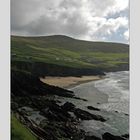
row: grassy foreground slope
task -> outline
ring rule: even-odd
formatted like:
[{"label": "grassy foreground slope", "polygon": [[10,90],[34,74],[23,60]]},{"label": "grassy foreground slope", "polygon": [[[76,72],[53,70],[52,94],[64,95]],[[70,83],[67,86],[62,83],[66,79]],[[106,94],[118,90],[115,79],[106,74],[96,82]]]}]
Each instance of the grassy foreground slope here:
[{"label": "grassy foreground slope", "polygon": [[124,44],[115,43],[99,42],[94,42],[78,40],[66,36],[58,35],[53,35],[55,36],[29,37],[24,37],[12,36],[11,39],[11,55],[12,61],[33,62],[39,62],[43,63],[52,64],[74,68],[87,68],[94,69],[96,68],[101,69],[105,71],[108,71],[113,68],[114,69],[119,67],[123,65],[128,67],[129,55],[129,49],[128,45]]},{"label": "grassy foreground slope", "polygon": [[11,134],[12,137],[10,138],[13,140],[37,140],[37,139],[24,125],[20,123],[14,115],[12,115],[11,120],[11,128],[12,126],[11,131],[12,131]]}]

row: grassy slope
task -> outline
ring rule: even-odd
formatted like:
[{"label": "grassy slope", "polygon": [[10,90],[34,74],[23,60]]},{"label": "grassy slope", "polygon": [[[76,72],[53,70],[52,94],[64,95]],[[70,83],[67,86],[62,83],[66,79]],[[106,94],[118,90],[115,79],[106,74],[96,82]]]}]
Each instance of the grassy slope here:
[{"label": "grassy slope", "polygon": [[12,125],[11,123],[11,126],[12,127],[11,130],[12,131],[11,134],[12,138],[10,139],[15,140],[37,140],[37,138],[33,135],[31,133],[26,127],[25,129],[25,126],[20,123],[13,114],[11,120]]},{"label": "grassy slope", "polygon": [[69,37],[55,35],[57,36],[39,37],[22,37],[12,36],[11,41],[12,50],[11,48],[12,56],[12,60],[25,61],[31,61],[49,63],[65,66],[80,68],[92,68],[96,67],[101,68],[106,68],[115,67],[120,64],[128,64],[129,50],[129,49],[128,45],[115,43],[95,42],[84,41],[73,39]]}]

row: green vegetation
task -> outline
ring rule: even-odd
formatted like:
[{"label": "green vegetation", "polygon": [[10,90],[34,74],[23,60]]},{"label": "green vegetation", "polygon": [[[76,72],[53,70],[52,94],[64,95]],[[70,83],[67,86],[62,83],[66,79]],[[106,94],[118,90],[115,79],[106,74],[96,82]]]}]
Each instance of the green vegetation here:
[{"label": "green vegetation", "polygon": [[25,126],[20,123],[14,115],[12,115],[11,120],[11,128],[12,126],[11,130],[11,134],[12,138],[10,139],[15,140],[37,140],[37,139]]},{"label": "green vegetation", "polygon": [[[34,37],[24,37],[12,36],[11,39],[11,66],[12,73],[11,77],[12,81],[12,92],[14,96],[13,98],[17,96],[24,95],[44,95],[44,93],[48,93],[55,94],[59,96],[72,97],[73,95],[65,92],[57,87],[53,87],[49,86],[44,87],[44,84],[40,84],[39,78],[37,77],[42,77],[47,75],[56,76],[70,76],[93,75],[103,75],[104,71],[121,70],[127,70],[129,63],[129,49],[128,45],[116,43],[97,42],[93,42],[78,40],[69,37],[63,36]],[[37,140],[37,138],[22,124],[20,122],[12,113],[11,120],[11,134],[12,140]],[[56,126],[55,121],[56,130],[54,134],[62,140],[61,134],[64,132],[59,131],[59,127],[60,123],[59,122]],[[68,130],[64,127],[66,126],[62,127],[64,123],[62,123],[61,128],[65,128],[62,130]],[[46,126],[47,130],[50,127]],[[33,97],[32,101],[35,99]],[[49,132],[53,132],[52,130]],[[71,132],[71,126],[70,129]]]},{"label": "green vegetation", "polygon": [[12,36],[11,41],[11,47],[12,61],[17,60],[17,61],[40,62],[54,64],[71,67],[78,68],[93,68],[97,67],[102,69],[107,68],[115,67],[122,64],[128,64],[129,56],[129,49],[128,45],[116,43],[97,42],[93,42],[78,40],[68,37],[64,36],[60,36],[56,35],[57,36],[39,37],[22,37]]}]

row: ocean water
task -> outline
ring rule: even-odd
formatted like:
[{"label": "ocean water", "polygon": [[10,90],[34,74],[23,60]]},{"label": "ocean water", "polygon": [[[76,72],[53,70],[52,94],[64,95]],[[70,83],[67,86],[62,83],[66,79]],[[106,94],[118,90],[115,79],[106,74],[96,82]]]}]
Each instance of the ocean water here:
[{"label": "ocean water", "polygon": [[[102,122],[94,120],[87,120],[83,121],[79,124],[79,128],[84,130],[91,135],[95,135],[99,137],[101,137],[103,133],[108,132],[109,132],[115,135],[119,135],[128,134],[129,132],[129,72],[127,71],[123,71],[119,72],[114,72],[106,73],[106,74],[105,78],[97,81],[88,82],[88,83],[81,84],[70,89],[70,90],[74,91],[74,92],[76,96],[88,100],[86,101],[78,100],[70,98],[64,98],[58,97],[63,103],[66,102],[72,102],[77,107],[85,110],[90,112],[91,113],[103,116],[107,121],[106,122]],[[87,106],[93,106],[101,109],[101,111],[94,111],[87,109]]]},{"label": "ocean water", "polygon": [[[83,129],[90,134],[93,134],[99,137],[101,137],[102,134],[106,132],[109,132],[115,135],[119,135],[128,134],[129,132],[129,72],[127,71],[120,71],[122,72],[117,72],[107,73],[105,79],[89,83],[90,84],[91,84],[89,88],[93,89],[93,86],[95,91],[97,90],[99,95],[108,95],[108,100],[107,102],[103,102],[96,107],[100,108],[102,110],[99,114],[107,118],[107,121],[103,123],[104,122],[94,121],[96,120],[84,121],[82,122],[79,127]],[[94,94],[93,93],[93,97],[90,97],[91,99],[94,98]],[[93,102],[92,104],[89,105],[93,105]],[[80,88],[79,86],[78,90]]]},{"label": "ocean water", "polygon": [[100,107],[101,108],[105,109],[109,111],[110,110],[114,110],[119,112],[123,112],[124,113],[129,114],[129,72],[127,71],[123,71],[121,72],[107,73],[106,78],[104,80],[100,80],[95,82],[95,88],[96,88],[103,93],[108,95],[108,103],[101,104]]}]

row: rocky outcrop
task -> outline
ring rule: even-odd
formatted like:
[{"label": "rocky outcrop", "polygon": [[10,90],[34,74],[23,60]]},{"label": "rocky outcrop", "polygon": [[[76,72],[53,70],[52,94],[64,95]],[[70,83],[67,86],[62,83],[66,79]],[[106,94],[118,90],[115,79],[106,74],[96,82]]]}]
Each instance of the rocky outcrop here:
[{"label": "rocky outcrop", "polygon": [[81,109],[78,108],[74,110],[74,114],[79,118],[82,120],[96,120],[104,122],[107,120],[102,117],[103,116],[92,114],[90,113]]},{"label": "rocky outcrop", "polygon": [[[28,112],[26,109],[24,109],[25,107],[21,107],[21,109],[18,109],[18,113],[20,116],[20,120],[22,120],[27,127],[40,139],[58,140],[62,139],[65,140],[77,140],[84,139],[85,137],[85,133],[84,131],[77,128],[78,120],[72,118],[72,116],[60,106],[56,104],[56,102],[52,100],[44,100],[48,103],[44,104],[43,98],[40,99],[42,99],[42,103],[46,106],[43,106],[43,105],[37,108],[35,107],[38,107],[34,104],[32,104],[32,110],[31,107],[27,107],[26,108],[30,108],[30,110],[40,111],[40,115],[45,117],[47,119],[42,120],[38,126],[33,120],[31,120],[30,114],[33,114]],[[32,102],[33,102],[33,100],[29,101]],[[36,98],[38,98],[37,95]],[[35,99],[35,97],[32,98]],[[35,102],[37,101],[36,99]],[[22,98],[24,98],[23,96]],[[33,106],[34,105],[36,106]]]},{"label": "rocky outcrop", "polygon": [[129,134],[125,134],[123,135],[121,136],[123,137],[129,139]]},{"label": "rocky outcrop", "polygon": [[100,111],[100,109],[90,106],[88,106],[86,107],[90,110]]},{"label": "rocky outcrop", "polygon": [[86,136],[84,140],[101,140],[101,139],[95,136]]},{"label": "rocky outcrop", "polygon": [[74,96],[73,92],[68,90],[64,89],[54,86],[48,85],[40,81],[40,79],[38,77],[34,76],[30,73],[24,72],[25,71],[20,71],[12,70],[11,75],[11,87],[12,97],[13,95],[16,96],[23,96],[40,95],[38,96],[43,95],[41,96],[49,94],[54,95],[62,96],[67,97],[72,97]]},{"label": "rocky outcrop", "polygon": [[116,136],[111,134],[107,132],[105,133],[104,133],[102,137],[103,139],[104,140],[128,140],[125,138],[120,136]]},{"label": "rocky outcrop", "polygon": [[69,121],[67,120],[71,119],[71,117],[69,113],[61,108],[62,107],[56,104],[52,104],[54,105],[47,106],[47,108],[46,108],[42,110],[41,109],[41,114],[42,114],[50,120],[57,121]]},{"label": "rocky outcrop", "polygon": [[62,109],[66,111],[70,111],[74,110],[75,106],[75,105],[69,102],[64,103],[61,107]]}]

